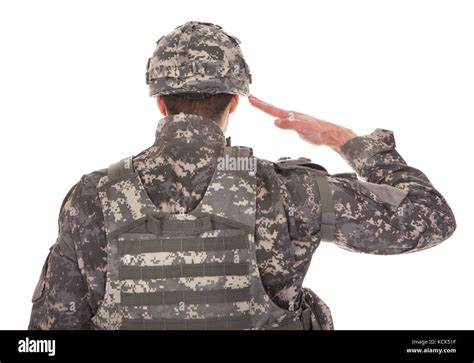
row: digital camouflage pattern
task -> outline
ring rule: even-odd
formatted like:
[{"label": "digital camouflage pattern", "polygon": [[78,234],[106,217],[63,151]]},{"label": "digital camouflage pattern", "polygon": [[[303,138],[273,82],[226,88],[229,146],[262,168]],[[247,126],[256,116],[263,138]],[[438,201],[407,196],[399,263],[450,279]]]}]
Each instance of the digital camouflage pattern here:
[{"label": "digital camouflage pattern", "polygon": [[[92,320],[96,329],[258,329],[301,327],[300,319],[301,311],[294,309],[290,311],[281,308],[271,302],[262,285],[256,261],[254,237],[255,227],[256,179],[254,170],[216,170],[203,197],[197,207],[186,213],[165,214],[152,203],[138,174],[132,171],[132,157],[123,160],[99,180],[98,190],[104,217],[107,240],[107,276],[105,296]],[[225,157],[253,158],[248,151],[238,147],[225,147]],[[185,115],[181,114],[174,118],[174,122],[187,122]]]},{"label": "digital camouflage pattern", "polygon": [[247,96],[249,92],[249,85],[251,81],[251,74],[240,48],[238,39],[224,32],[219,25],[192,21],[178,27],[173,31],[159,39],[155,50],[147,65],[146,81],[149,86],[149,96],[183,93],[211,94],[226,93]]},{"label": "digital camouflage pattern", "polygon": [[[335,210],[335,243],[339,246],[354,251],[376,254],[398,254],[416,251],[434,246],[451,236],[456,227],[455,218],[446,201],[420,170],[407,165],[395,148],[395,140],[391,131],[378,129],[369,135],[356,137],[341,147],[341,154],[362,180],[354,173],[334,174],[327,176],[333,195]],[[93,329],[92,319],[104,297],[107,268],[107,248],[106,231],[99,192],[99,183],[107,176],[107,170],[103,169],[85,175],[68,193],[61,208],[59,219],[59,236],[49,255],[35,291],[29,329]],[[314,253],[321,242],[321,211],[319,191],[315,181],[315,170],[308,168],[282,168],[270,161],[257,158],[255,214],[255,247],[256,261],[264,288],[273,303],[284,309],[293,307],[301,297],[303,281]],[[224,155],[225,137],[219,126],[211,120],[197,116],[180,114],[163,118],[158,124],[155,143],[133,158],[133,166],[151,201],[163,213],[187,213],[197,207],[204,195],[216,168],[216,157]],[[313,324],[320,324],[322,329],[332,329],[332,324],[329,309],[322,301],[316,301],[320,307],[317,321],[312,317]],[[142,212],[136,211],[136,218],[140,218]],[[153,290],[153,284],[142,288]],[[146,223],[136,229],[145,228]]]}]

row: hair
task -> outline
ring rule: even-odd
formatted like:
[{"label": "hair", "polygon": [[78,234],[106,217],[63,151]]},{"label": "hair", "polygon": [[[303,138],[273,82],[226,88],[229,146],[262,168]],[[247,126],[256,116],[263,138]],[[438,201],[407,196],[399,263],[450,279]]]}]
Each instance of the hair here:
[{"label": "hair", "polygon": [[163,99],[169,115],[177,114],[183,112],[189,114],[194,114],[211,119],[218,123],[219,123],[225,110],[230,103],[233,96],[232,94],[223,93],[215,94],[202,94],[198,95],[190,93],[182,93],[180,94],[164,95]]}]

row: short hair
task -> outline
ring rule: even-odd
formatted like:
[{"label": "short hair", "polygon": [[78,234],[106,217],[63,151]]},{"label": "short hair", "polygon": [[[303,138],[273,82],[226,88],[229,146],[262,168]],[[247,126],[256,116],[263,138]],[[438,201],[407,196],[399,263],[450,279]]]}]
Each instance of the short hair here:
[{"label": "short hair", "polygon": [[189,114],[193,114],[212,119],[216,122],[219,122],[226,108],[230,103],[233,96],[232,94],[223,93],[213,94],[199,94],[182,93],[178,94],[164,95],[163,99],[169,115],[178,114],[182,112]]}]

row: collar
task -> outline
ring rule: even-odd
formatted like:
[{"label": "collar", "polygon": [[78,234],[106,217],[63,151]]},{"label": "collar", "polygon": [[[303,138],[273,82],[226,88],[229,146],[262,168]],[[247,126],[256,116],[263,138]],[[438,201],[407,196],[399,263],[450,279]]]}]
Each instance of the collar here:
[{"label": "collar", "polygon": [[200,147],[198,148],[209,147],[215,150],[217,145],[219,150],[224,147],[226,140],[224,133],[218,124],[211,119],[197,115],[180,113],[174,115],[170,115],[163,118],[159,121],[155,134],[155,146],[161,146],[165,143],[185,145],[188,148]]},{"label": "collar", "polygon": [[[213,159],[223,155],[226,144],[226,139],[222,130],[213,120],[196,115],[180,113],[180,114],[167,116],[160,120],[157,126],[154,144],[137,155],[134,159],[134,167],[153,201],[166,213],[178,213],[179,209],[184,206],[188,209],[192,209],[197,205],[199,196],[204,195],[207,187],[207,180],[205,176],[209,174],[209,167],[214,167]],[[170,199],[171,195],[175,196]]]},{"label": "collar", "polygon": [[169,115],[159,121],[155,134],[155,141],[153,145],[139,153],[134,160],[134,167],[143,177],[146,183],[153,183],[153,179],[150,175],[159,175],[163,179],[170,179],[170,175],[163,176],[169,166],[179,178],[195,175],[207,167],[211,160],[223,155],[226,142],[225,135],[217,123],[210,119],[196,115],[180,113],[175,115]]}]

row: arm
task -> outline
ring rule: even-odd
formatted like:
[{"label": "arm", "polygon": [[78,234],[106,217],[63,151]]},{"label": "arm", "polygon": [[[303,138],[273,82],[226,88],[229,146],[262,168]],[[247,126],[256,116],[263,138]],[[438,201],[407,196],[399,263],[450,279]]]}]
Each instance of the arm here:
[{"label": "arm", "polygon": [[392,131],[377,129],[370,135],[353,138],[341,146],[340,153],[363,181],[355,178],[334,175],[329,177],[329,181],[332,186],[336,217],[336,244],[349,250],[377,254],[396,254],[421,250],[437,245],[452,235],[456,227],[455,219],[452,211],[444,198],[433,186],[427,177],[418,169],[408,166],[395,148],[395,140]]},{"label": "arm", "polygon": [[59,218],[59,235],[57,241],[51,248],[42,270],[32,301],[33,305],[28,329],[34,330],[71,329],[88,329],[91,312],[87,299],[87,286],[81,273],[75,251],[73,230],[71,224],[72,211],[71,204],[74,200],[79,188],[77,183],[69,192],[63,202]]},{"label": "arm", "polygon": [[286,111],[254,98],[249,98],[252,105],[278,118],[274,123],[280,128],[294,130],[305,140],[315,145],[326,145],[340,153],[363,180],[359,180],[355,174],[340,174],[327,177],[332,190],[335,208],[335,242],[338,246],[354,251],[377,254],[394,254],[420,250],[436,245],[451,236],[456,227],[455,218],[446,201],[421,171],[408,166],[395,149],[395,142],[392,132],[378,129],[368,136],[357,137],[351,130],[301,113]]}]

